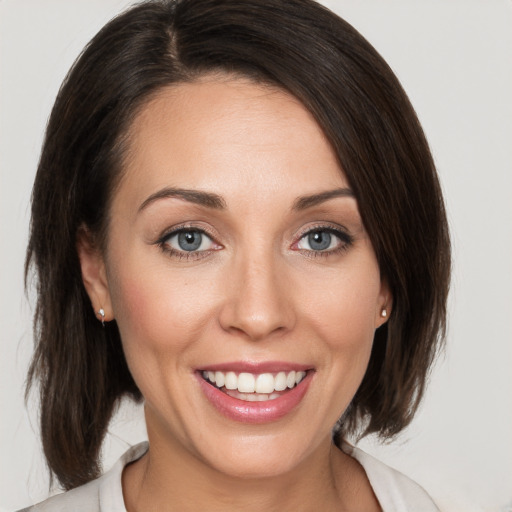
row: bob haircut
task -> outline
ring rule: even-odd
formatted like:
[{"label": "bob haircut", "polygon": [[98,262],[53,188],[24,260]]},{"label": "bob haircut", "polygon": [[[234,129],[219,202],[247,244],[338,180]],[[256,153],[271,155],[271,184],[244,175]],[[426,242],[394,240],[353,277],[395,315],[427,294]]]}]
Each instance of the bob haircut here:
[{"label": "bob haircut", "polygon": [[126,365],[116,321],[109,322],[104,329],[97,319],[83,285],[76,245],[78,231],[86,228],[102,250],[108,243],[109,204],[123,171],[123,160],[129,152],[129,130],[134,117],[164,86],[193,81],[206,74],[232,75],[279,87],[299,99],[312,114],[327,137],[354,192],[361,215],[376,254],[382,276],[390,286],[394,303],[389,321],[377,330],[368,369],[353,401],[332,432],[338,445],[342,436],[375,433],[388,440],[409,424],[423,395],[430,368],[444,340],[446,308],[450,271],[450,245],[443,199],[429,148],[412,106],[392,71],[371,45],[345,21],[312,0],[151,0],[137,5],[110,21],[88,44],[62,84],[50,117],[33,190],[31,229],[26,261],[26,280],[33,265],[37,274],[37,304],[34,323],[36,346],[27,381],[27,394],[35,381],[39,381],[42,444],[51,474],[68,490],[99,476],[99,452],[111,417],[122,396],[143,399]]}]

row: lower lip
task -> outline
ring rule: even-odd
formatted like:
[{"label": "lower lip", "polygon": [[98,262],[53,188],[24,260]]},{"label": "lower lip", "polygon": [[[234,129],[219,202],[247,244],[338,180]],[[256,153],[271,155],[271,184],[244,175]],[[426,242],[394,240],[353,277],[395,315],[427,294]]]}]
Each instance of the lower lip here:
[{"label": "lower lip", "polygon": [[244,423],[265,423],[279,420],[291,412],[303,399],[308,389],[312,376],[312,372],[308,372],[306,376],[299,384],[276,399],[259,402],[250,402],[237,399],[232,397],[221,391],[204,380],[201,375],[197,374],[198,379],[202,390],[211,404],[221,413],[228,418],[232,420]]}]

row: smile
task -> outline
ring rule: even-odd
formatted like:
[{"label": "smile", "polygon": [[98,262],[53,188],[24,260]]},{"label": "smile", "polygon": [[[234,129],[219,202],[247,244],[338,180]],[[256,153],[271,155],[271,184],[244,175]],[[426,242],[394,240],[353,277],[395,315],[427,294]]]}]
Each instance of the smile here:
[{"label": "smile", "polygon": [[233,371],[224,372],[222,371],[212,371],[204,370],[202,373],[203,379],[214,385],[223,392],[230,396],[239,400],[254,402],[261,401],[274,400],[282,396],[283,392],[292,389],[300,383],[306,376],[306,371],[283,371],[275,373],[263,373],[257,374],[242,372],[238,374]]},{"label": "smile", "polygon": [[231,420],[244,423],[264,423],[276,421],[290,414],[297,409],[305,397],[316,372],[310,367],[287,363],[272,362],[256,364],[236,363],[204,367],[195,372],[199,384],[204,396],[213,407],[224,416]]}]

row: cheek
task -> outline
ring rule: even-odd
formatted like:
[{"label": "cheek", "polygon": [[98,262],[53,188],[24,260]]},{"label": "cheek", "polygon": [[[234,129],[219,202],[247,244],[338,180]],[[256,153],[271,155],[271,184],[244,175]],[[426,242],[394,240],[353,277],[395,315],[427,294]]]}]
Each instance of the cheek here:
[{"label": "cheek", "polygon": [[328,291],[322,286],[315,295],[316,299],[310,302],[311,312],[311,316],[318,320],[318,326],[327,329],[333,333],[338,332],[341,338],[354,339],[360,338],[361,334],[366,333],[373,334],[375,327],[375,314],[377,306],[379,288],[373,279],[354,279],[350,276],[341,276],[337,279],[332,279]]},{"label": "cheek", "polygon": [[137,264],[133,270],[129,264],[125,263],[114,274],[111,285],[112,303],[125,350],[149,351],[157,355],[161,353],[176,353],[186,347],[194,337],[194,333],[208,322],[212,312],[208,306],[211,301],[205,289],[198,288],[199,284],[196,279],[188,279],[180,273],[172,272],[165,268]]},{"label": "cheek", "polygon": [[186,377],[189,370],[187,359],[196,349],[201,332],[207,331],[212,314],[212,298],[208,296],[204,286],[198,289],[199,284],[195,278],[188,279],[180,272],[172,272],[165,264],[153,265],[149,262],[145,265],[141,264],[143,258],[135,259],[138,265],[132,265],[125,259],[117,268],[109,282],[114,312],[120,333],[127,364],[136,383],[148,403],[160,403],[170,399],[169,394]]},{"label": "cheek", "polygon": [[359,265],[352,265],[349,272],[340,271],[332,274],[328,280],[311,280],[306,286],[308,293],[303,292],[304,302],[302,309],[308,320],[308,324],[312,326],[328,346],[332,365],[343,367],[343,373],[347,374],[347,368],[361,373],[365,371],[371,351],[375,329],[375,317],[379,299],[380,289],[380,274],[377,266],[370,261]]}]

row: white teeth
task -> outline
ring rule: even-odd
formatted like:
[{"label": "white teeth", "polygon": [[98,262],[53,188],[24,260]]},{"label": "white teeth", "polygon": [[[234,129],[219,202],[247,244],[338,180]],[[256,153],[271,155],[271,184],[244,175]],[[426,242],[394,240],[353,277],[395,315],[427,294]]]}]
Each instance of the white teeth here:
[{"label": "white teeth", "polygon": [[275,388],[275,380],[272,374],[268,373],[261,374],[256,378],[255,387],[255,393],[264,393],[268,394],[273,392]]},{"label": "white teeth", "polygon": [[235,373],[233,372],[227,372],[225,376],[225,381],[224,386],[225,384],[226,389],[231,390],[237,389],[238,385],[238,379]]},{"label": "white teeth", "polygon": [[215,382],[218,388],[219,387],[220,388],[224,386],[225,382],[225,378],[224,373],[223,373],[219,371],[215,372]]},{"label": "white teeth", "polygon": [[[277,393],[296,386],[306,377],[306,371],[291,371],[287,373],[282,371],[275,374],[270,373],[254,374],[243,372],[238,375],[234,372],[210,371],[206,371],[201,372],[204,378],[214,384],[219,388],[225,387],[226,390],[237,392],[237,398],[250,401],[266,400],[278,398],[281,395]],[[243,398],[239,397],[243,394]]]},{"label": "white teeth", "polygon": [[238,391],[242,393],[254,393],[255,389],[255,378],[253,374],[247,373],[240,373],[238,377]]},{"label": "white teeth", "polygon": [[292,372],[288,373],[286,382],[288,388],[293,388],[295,385],[295,380],[296,374],[294,371],[290,371]]},{"label": "white teeth", "polygon": [[285,372],[279,372],[276,377],[275,380],[275,390],[278,391],[282,391],[286,389],[287,387],[287,377]]},{"label": "white teeth", "polygon": [[254,402],[263,401],[274,400],[280,397],[282,395],[279,393],[264,394],[252,393],[241,393],[236,390],[227,390],[226,393],[230,396],[239,400],[246,401]]}]

